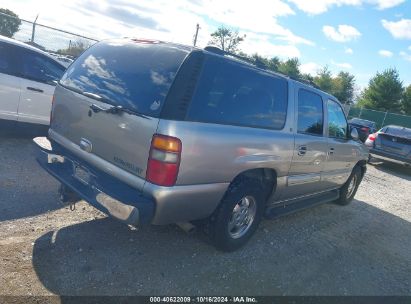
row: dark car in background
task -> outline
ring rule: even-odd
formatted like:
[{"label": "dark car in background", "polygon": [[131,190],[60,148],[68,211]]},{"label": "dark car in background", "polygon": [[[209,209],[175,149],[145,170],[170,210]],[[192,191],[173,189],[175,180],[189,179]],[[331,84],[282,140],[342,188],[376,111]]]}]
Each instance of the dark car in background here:
[{"label": "dark car in background", "polygon": [[374,134],[370,134],[368,138],[365,143],[370,149],[370,157],[386,161],[398,163],[411,165],[411,129],[399,126],[390,125],[384,127],[380,130]]},{"label": "dark car in background", "polygon": [[372,134],[376,132],[377,128],[376,129],[376,124],[375,122],[363,119],[355,118],[351,118],[348,122],[350,126],[357,129],[359,135],[359,139],[363,142],[365,142],[370,134]]}]

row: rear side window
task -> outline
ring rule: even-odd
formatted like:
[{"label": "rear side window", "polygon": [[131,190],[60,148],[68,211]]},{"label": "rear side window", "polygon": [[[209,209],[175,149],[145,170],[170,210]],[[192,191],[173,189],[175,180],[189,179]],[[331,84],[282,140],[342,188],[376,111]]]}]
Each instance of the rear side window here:
[{"label": "rear side window", "polygon": [[14,51],[14,47],[2,42],[0,42],[0,73],[2,73],[17,76],[18,73],[17,73],[13,56]]},{"label": "rear side window", "polygon": [[317,94],[304,89],[300,89],[298,93],[298,133],[303,133],[315,135],[323,135],[323,102],[321,96]]},{"label": "rear side window", "polygon": [[19,51],[21,55],[20,58],[20,63],[19,61],[22,76],[28,79],[35,81],[46,83],[51,85],[55,85],[57,81],[61,78],[65,70],[65,67],[44,55],[28,50],[22,48]]},{"label": "rear side window", "polygon": [[121,41],[100,42],[88,49],[70,66],[60,82],[63,86],[81,93],[86,92],[96,94],[110,104],[119,105],[142,114],[158,117],[163,106],[165,98],[174,79],[178,69],[188,52],[179,48],[163,44],[141,43],[121,40]]},{"label": "rear side window", "polygon": [[287,107],[288,86],[286,80],[253,68],[249,67],[217,57],[209,57],[205,63],[202,74],[199,80],[197,89],[193,97],[187,116],[187,120],[211,123],[229,124],[234,125],[265,128],[270,129],[282,129],[285,123]]}]

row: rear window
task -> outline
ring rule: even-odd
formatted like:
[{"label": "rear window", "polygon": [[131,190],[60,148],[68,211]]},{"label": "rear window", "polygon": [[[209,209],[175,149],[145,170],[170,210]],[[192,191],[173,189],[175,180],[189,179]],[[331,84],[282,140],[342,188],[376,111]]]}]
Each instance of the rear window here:
[{"label": "rear window", "polygon": [[247,66],[218,57],[209,57],[205,63],[202,74],[199,80],[197,89],[193,97],[187,116],[187,120],[202,122],[225,124],[272,129],[282,129],[285,123],[287,106],[288,87],[285,79],[281,78]]},{"label": "rear window", "polygon": [[375,123],[370,121],[364,120],[354,118],[350,120],[350,123],[358,124],[370,127],[374,127],[375,125]]},{"label": "rear window", "polygon": [[121,40],[121,41],[100,42],[83,53],[69,68],[60,82],[64,86],[80,93],[85,92],[97,94],[108,102],[114,105],[119,105],[142,114],[158,117],[161,111],[166,96],[178,69],[188,52],[180,48],[162,44],[142,43]]}]

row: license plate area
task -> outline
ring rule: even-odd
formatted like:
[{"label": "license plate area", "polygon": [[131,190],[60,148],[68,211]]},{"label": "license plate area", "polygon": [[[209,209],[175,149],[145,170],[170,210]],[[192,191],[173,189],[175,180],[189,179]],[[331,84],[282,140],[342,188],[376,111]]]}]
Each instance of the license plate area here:
[{"label": "license plate area", "polygon": [[89,171],[83,167],[77,164],[73,164],[73,177],[75,178],[84,184],[87,185],[90,183],[90,177],[91,175]]}]

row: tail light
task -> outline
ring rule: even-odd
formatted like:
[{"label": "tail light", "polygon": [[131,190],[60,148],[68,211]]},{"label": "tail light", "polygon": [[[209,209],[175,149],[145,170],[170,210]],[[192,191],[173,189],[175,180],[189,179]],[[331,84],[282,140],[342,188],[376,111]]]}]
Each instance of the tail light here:
[{"label": "tail light", "polygon": [[178,174],[182,148],[182,144],[180,139],[174,137],[155,134],[152,139],[146,174],[146,180],[154,184],[162,186],[172,186],[175,184]]},{"label": "tail light", "polygon": [[51,105],[50,116],[50,125],[51,125],[53,117],[53,108],[55,99],[55,95],[53,93]]},{"label": "tail light", "polygon": [[377,133],[372,133],[374,134],[370,134],[368,137],[368,140],[372,141],[376,141],[375,140],[377,136]]}]

